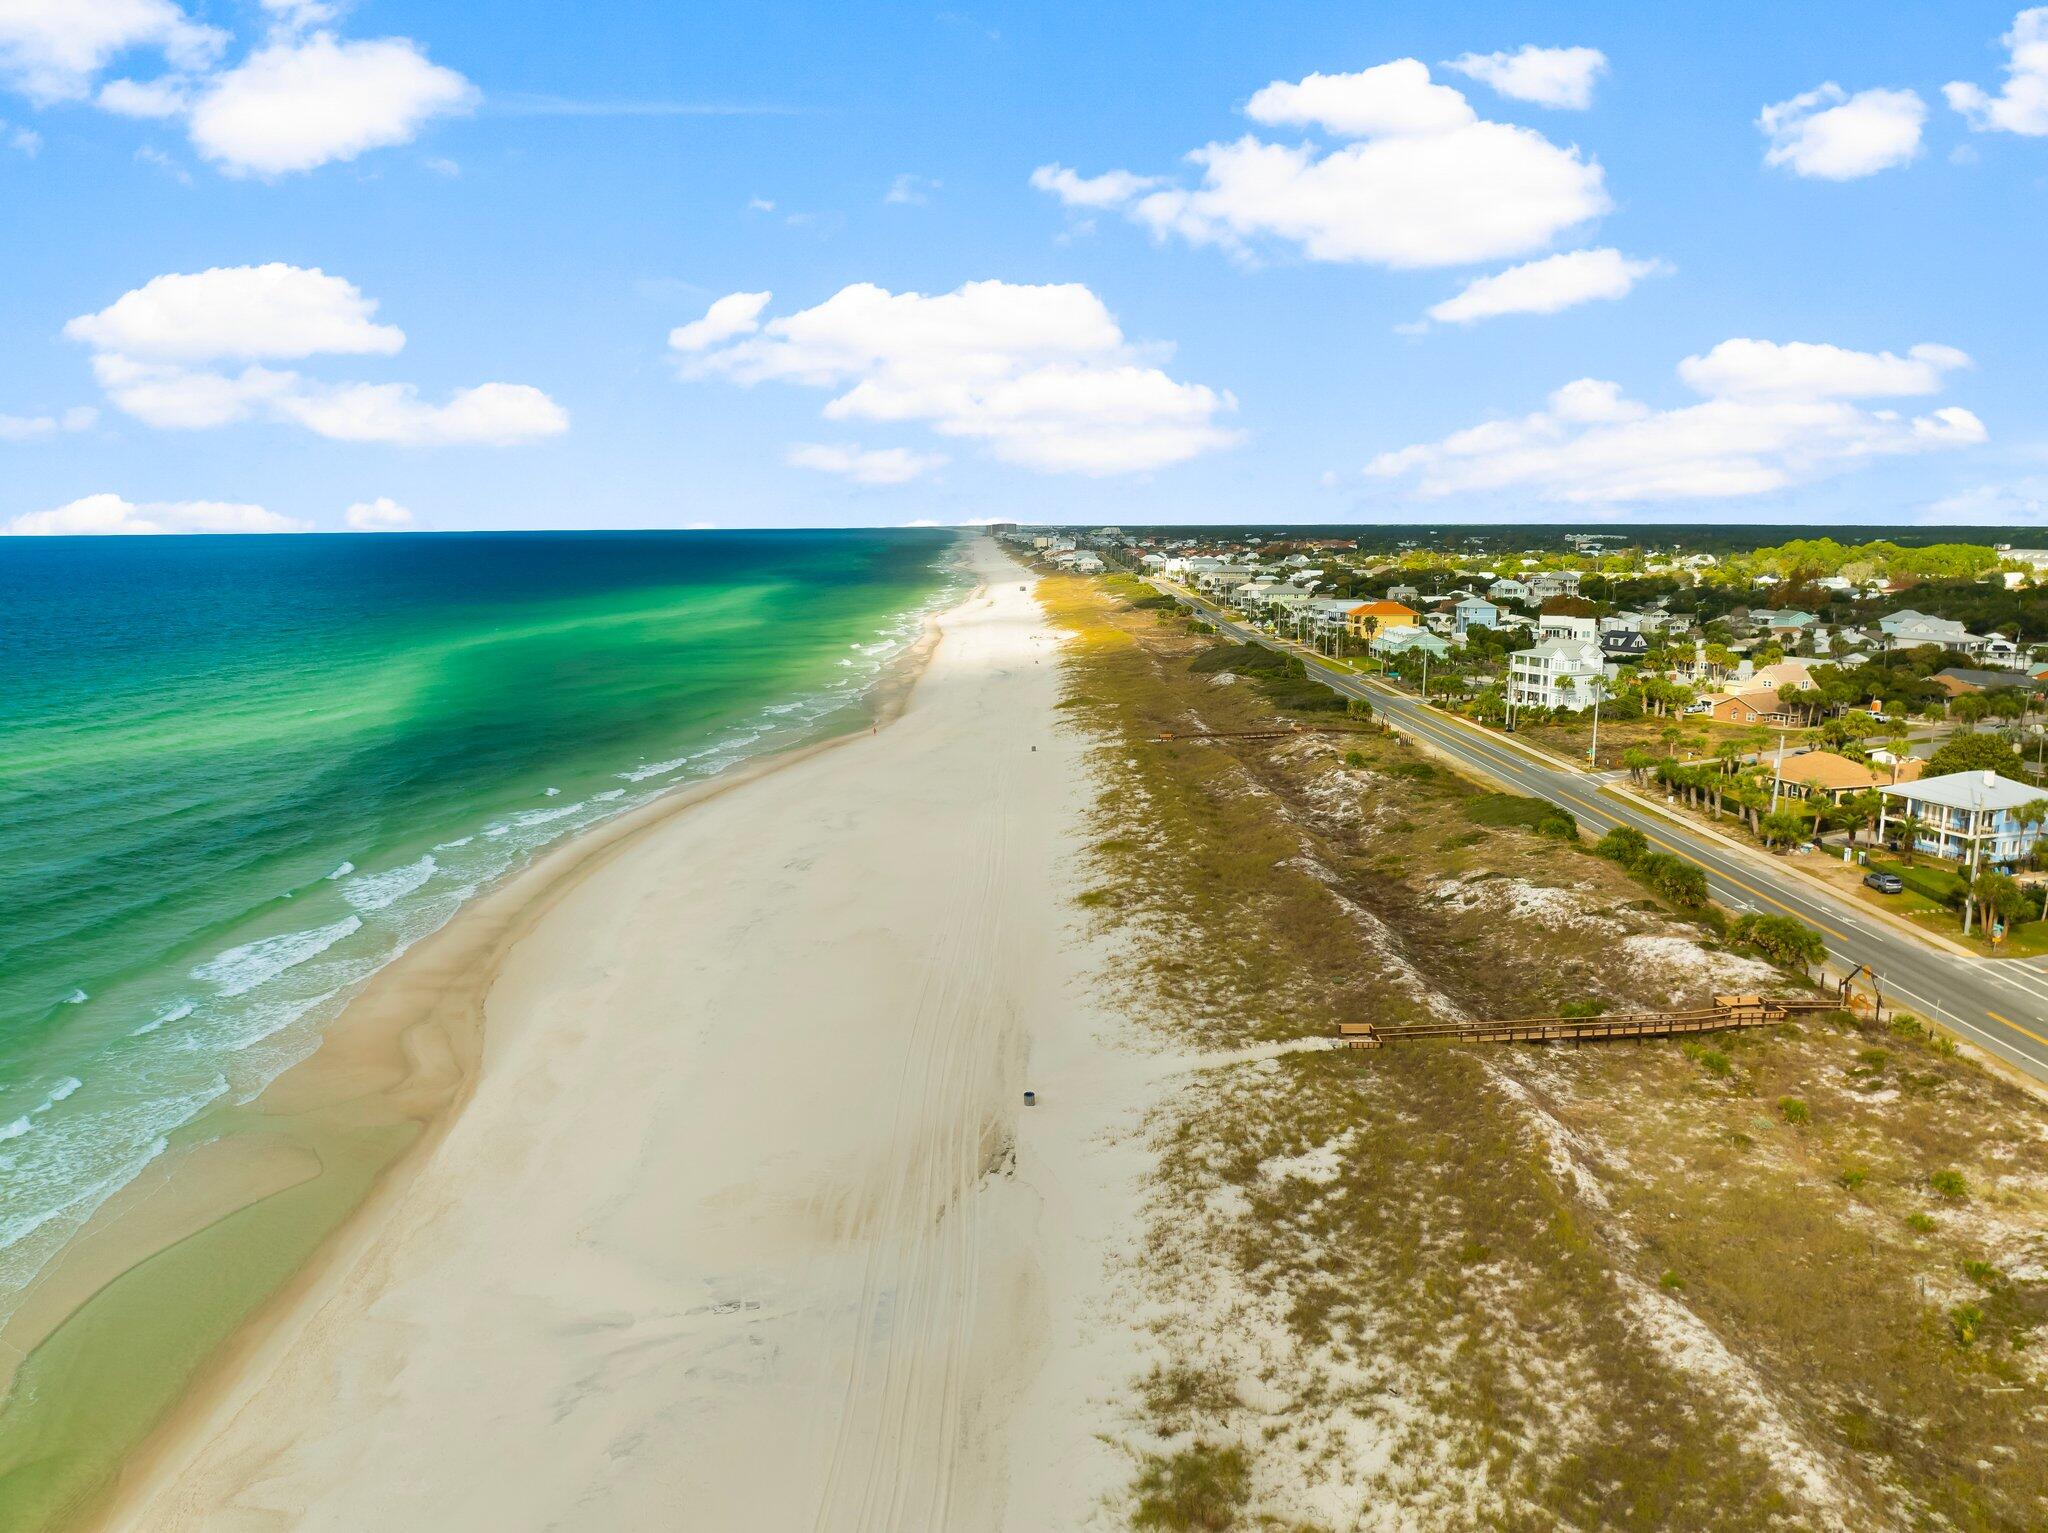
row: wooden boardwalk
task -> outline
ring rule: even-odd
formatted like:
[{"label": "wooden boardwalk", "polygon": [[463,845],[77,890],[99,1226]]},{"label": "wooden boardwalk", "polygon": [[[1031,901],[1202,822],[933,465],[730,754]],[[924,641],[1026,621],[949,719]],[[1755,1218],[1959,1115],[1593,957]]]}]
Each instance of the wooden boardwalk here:
[{"label": "wooden boardwalk", "polygon": [[1841,1003],[1826,998],[1723,995],[1710,1007],[1673,1011],[1616,1013],[1593,1017],[1544,1017],[1468,1022],[1447,1021],[1384,1025],[1348,1022],[1339,1024],[1338,1039],[1348,1047],[1370,1049],[1394,1042],[1437,1038],[1487,1042],[1581,1042],[1673,1036],[1775,1025],[1794,1015],[1837,1010]]},{"label": "wooden boardwalk", "polygon": [[1296,725],[1279,728],[1232,731],[1194,731],[1184,732],[1162,731],[1154,738],[1158,742],[1192,742],[1230,740],[1252,740],[1286,738],[1305,735],[1378,735],[1384,732],[1368,727],[1361,727],[1355,723],[1350,725],[1312,726]]}]

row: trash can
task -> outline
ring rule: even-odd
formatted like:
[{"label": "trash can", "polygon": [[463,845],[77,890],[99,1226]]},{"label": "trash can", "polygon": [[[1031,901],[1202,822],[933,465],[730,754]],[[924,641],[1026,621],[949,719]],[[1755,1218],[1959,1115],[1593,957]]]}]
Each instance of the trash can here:
[{"label": "trash can", "polygon": [[1024,1104],[1028,1107],[1035,1106],[1036,1096],[1035,1091],[1027,1089],[1024,1093]]}]

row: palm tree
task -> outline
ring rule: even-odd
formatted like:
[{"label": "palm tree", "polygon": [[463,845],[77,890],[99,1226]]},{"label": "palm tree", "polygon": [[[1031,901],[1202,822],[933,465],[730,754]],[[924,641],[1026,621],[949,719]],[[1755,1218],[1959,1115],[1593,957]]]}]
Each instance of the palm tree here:
[{"label": "palm tree", "polygon": [[2011,812],[2013,817],[2025,830],[2036,831],[2037,837],[2032,853],[2034,860],[2038,861],[2042,853],[2042,843],[2038,837],[2038,832],[2043,825],[2048,825],[2048,797],[2039,797],[2023,803]]},{"label": "palm tree", "polygon": [[1908,867],[1914,864],[1920,832],[1924,827],[1922,818],[1916,811],[1910,811],[1898,820],[1901,832],[1901,850],[1902,860]]}]

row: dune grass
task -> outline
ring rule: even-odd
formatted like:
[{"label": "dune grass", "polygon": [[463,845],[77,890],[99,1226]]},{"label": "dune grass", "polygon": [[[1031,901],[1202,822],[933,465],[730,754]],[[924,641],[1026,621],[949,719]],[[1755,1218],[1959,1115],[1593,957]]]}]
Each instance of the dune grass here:
[{"label": "dune grass", "polygon": [[[2048,1398],[2043,1389],[2048,1112],[1910,1025],[1880,1029],[1839,1016],[1794,1028],[1554,1051],[1447,1045],[1297,1054],[1195,1076],[1148,1124],[1158,1161],[1139,1264],[1157,1365],[1130,1385],[1131,1517],[1182,1517],[1174,1486],[1206,1482],[1219,1453],[1243,1453],[1242,1503],[1195,1498],[1227,1521],[1149,1521],[1141,1526],[1355,1527],[1365,1517],[1442,1528],[1777,1528],[1914,1524],[2000,1529],[2048,1525]],[[1539,807],[1484,791],[1377,731],[1260,742],[1160,742],[1161,731],[1253,729],[1274,715],[1259,693],[1195,662],[1209,642],[1085,579],[1051,578],[1041,594],[1070,631],[1068,712],[1098,739],[1093,915],[1126,941],[1120,998],[1172,1045],[1196,1048],[1329,1033],[1336,1022],[1666,1005],[1742,963],[1608,862],[1548,833]]]}]

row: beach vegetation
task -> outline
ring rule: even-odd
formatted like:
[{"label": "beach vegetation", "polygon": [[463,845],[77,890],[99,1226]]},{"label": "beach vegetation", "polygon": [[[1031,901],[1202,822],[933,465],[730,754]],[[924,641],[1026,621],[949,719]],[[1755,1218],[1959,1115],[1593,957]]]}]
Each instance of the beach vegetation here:
[{"label": "beach vegetation", "polygon": [[[1154,1361],[1129,1382],[1131,1502],[1156,1519],[1180,1514],[1172,1461],[1190,1448],[1244,1454],[1239,1523],[1491,1527],[2029,1526],[2048,1499],[2048,1426],[1982,1382],[2031,1377],[2039,1286],[2007,1277],[1968,1289],[1982,1315],[1965,1350],[1949,1321],[1959,1263],[1925,1206],[1941,1167],[1981,1192],[1961,1211],[1984,1252],[2024,1249],[2048,1207],[2010,1174],[2048,1131],[2039,1103],[1959,1056],[1941,1054],[1925,1025],[1830,1015],[1812,1025],[1567,1050],[1418,1043],[1360,1052],[1298,1049],[1343,1021],[1552,1014],[1567,1005],[1649,1010],[1770,983],[1763,950],[1708,940],[1740,923],[1712,905],[1696,868],[1623,843],[1602,857],[1564,857],[1533,802],[1472,784],[1416,746],[1382,733],[1159,742],[1162,732],[1270,731],[1280,714],[1257,686],[1214,687],[1191,663],[1214,646],[1119,606],[1085,582],[1050,579],[1045,594],[1071,643],[1068,687],[1094,701],[1066,715],[1090,737],[1101,846],[1085,884],[1120,896],[1088,913],[1122,944],[1110,992],[1170,1052],[1246,1050],[1242,1063],[1189,1072],[1151,1110],[1140,1131],[1153,1160],[1142,1229],[1123,1272]],[[1784,1453],[1787,1439],[1806,1445],[1810,1475]]]},{"label": "beach vegetation", "polygon": [[1236,1527],[1250,1493],[1249,1457],[1242,1447],[1198,1441],[1170,1456],[1149,1456],[1142,1466],[1136,1485],[1136,1505],[1130,1520],[1132,1528],[1170,1533],[1215,1533]]}]

